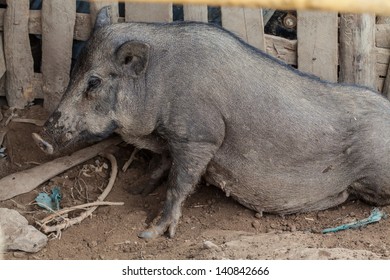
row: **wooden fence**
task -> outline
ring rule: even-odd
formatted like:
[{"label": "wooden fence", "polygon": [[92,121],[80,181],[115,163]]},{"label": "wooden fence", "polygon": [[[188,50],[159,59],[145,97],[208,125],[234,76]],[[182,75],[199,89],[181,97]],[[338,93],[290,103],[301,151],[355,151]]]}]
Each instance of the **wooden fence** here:
[{"label": "wooden fence", "polygon": [[[289,40],[264,33],[263,19],[260,9],[232,7],[221,7],[222,26],[235,33],[250,44],[304,71],[309,72],[329,81],[341,81],[365,85],[388,93],[390,77],[384,87],[385,79],[388,74],[390,55],[390,23],[385,19],[376,24],[374,15],[339,14],[332,12],[298,12],[298,40]],[[43,0],[42,10],[29,10],[29,0],[9,0],[7,8],[0,9],[0,35],[4,37],[0,42],[0,76],[3,84],[0,95],[5,95],[10,106],[21,108],[36,98],[43,98],[45,106],[49,111],[53,109],[64,91],[69,79],[71,65],[72,47],[74,40],[86,41],[89,37],[97,11],[108,3],[90,2],[90,14],[76,13],[76,0]],[[119,17],[117,1],[108,1],[113,8],[112,17],[114,21],[150,21],[167,22],[172,21],[172,4],[157,4],[125,3],[125,17]],[[29,34],[33,34],[42,37],[42,62],[39,73],[34,73]],[[184,5],[184,20],[200,21],[207,22],[207,5]]]}]

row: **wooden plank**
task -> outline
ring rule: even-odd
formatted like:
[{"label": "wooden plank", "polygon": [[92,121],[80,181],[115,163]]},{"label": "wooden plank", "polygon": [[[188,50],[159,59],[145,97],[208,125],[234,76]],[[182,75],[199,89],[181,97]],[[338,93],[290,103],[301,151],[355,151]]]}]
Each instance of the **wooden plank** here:
[{"label": "wooden plank", "polygon": [[75,26],[74,31],[74,39],[84,41],[88,40],[92,32],[92,23],[90,15],[88,14],[77,13],[76,16]]},{"label": "wooden plank", "polygon": [[266,48],[266,52],[272,56],[281,60],[288,64],[293,65],[297,65],[297,41],[295,40],[289,40],[281,37],[273,36],[274,35],[265,34]]},{"label": "wooden plank", "polygon": [[361,15],[351,14],[342,14],[340,18],[340,74],[339,78],[340,82],[344,82],[366,86],[374,89],[376,88],[375,49],[375,16],[368,14]]},{"label": "wooden plank", "polygon": [[388,72],[388,64],[386,64],[378,63],[377,61],[375,69],[376,67],[377,76],[386,77],[386,76]]},{"label": "wooden plank", "polygon": [[320,12],[298,11],[297,42],[298,40],[298,69],[315,75],[321,78],[321,79],[333,82],[337,82],[338,76],[338,14],[331,12]]},{"label": "wooden plank", "polygon": [[377,24],[390,24],[390,17],[386,16],[377,16],[376,21]]},{"label": "wooden plank", "polygon": [[125,21],[128,22],[171,22],[173,18],[172,9],[172,3],[155,4],[133,3],[125,3]]},{"label": "wooden plank", "polygon": [[390,48],[390,25],[388,24],[377,24],[375,27],[375,37],[376,47],[381,48]]},{"label": "wooden plank", "polygon": [[[76,13],[76,22],[74,30],[74,39],[79,40],[86,41],[89,37],[92,29],[91,22],[91,15],[82,13]],[[29,34],[42,35],[41,10],[30,10],[29,15]],[[5,9],[0,9],[0,31],[4,30],[3,29],[3,22]]]},{"label": "wooden plank", "polygon": [[76,2],[73,0],[51,0],[42,2],[42,64],[41,68],[43,76],[44,107],[50,112],[54,111],[58,104],[68,84],[71,64],[72,53],[73,37],[76,15]]},{"label": "wooden plank", "polygon": [[222,26],[228,30],[229,30],[251,45],[261,50],[266,50],[264,35],[264,30],[262,10],[256,9],[229,7],[221,7],[222,21]]},{"label": "wooden plank", "polygon": [[22,108],[33,100],[31,82],[33,75],[33,61],[30,44],[28,30],[29,0],[19,0],[21,1],[7,0],[7,9],[4,15],[4,50],[7,70],[6,91],[6,95],[9,106],[18,108]]},{"label": "wooden plank", "polygon": [[388,64],[390,60],[390,49],[382,48],[375,48],[376,58],[377,63]]},{"label": "wooden plank", "polygon": [[29,15],[29,33],[32,34],[42,34],[41,10],[30,10]]},{"label": "wooden plank", "polygon": [[4,33],[0,32],[0,78],[2,78],[6,71],[5,59],[4,54],[3,38],[3,34]]},{"label": "wooden plank", "polygon": [[100,1],[98,2],[90,2],[90,18],[92,26],[94,26],[96,18],[97,13],[101,10],[100,9],[106,6],[110,6],[111,8],[111,15],[110,15],[112,23],[116,23],[118,22],[119,14],[118,1]]},{"label": "wooden plank", "polygon": [[187,21],[191,21],[208,22],[208,10],[207,5],[183,5],[184,20]]}]

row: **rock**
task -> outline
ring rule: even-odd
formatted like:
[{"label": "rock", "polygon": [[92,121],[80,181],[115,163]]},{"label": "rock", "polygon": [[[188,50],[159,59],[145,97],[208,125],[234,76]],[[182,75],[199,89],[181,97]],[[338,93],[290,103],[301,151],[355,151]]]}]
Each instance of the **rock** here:
[{"label": "rock", "polygon": [[260,219],[263,217],[263,213],[258,212],[255,214],[255,218]]},{"label": "rock", "polygon": [[26,253],[24,252],[17,251],[13,252],[13,257],[17,258],[22,259],[26,258]]},{"label": "rock", "polygon": [[97,246],[98,244],[99,243],[95,240],[88,242],[87,243],[88,247],[93,248]]},{"label": "rock", "polygon": [[291,232],[296,232],[297,230],[296,226],[293,224],[291,224],[290,223],[289,228]]},{"label": "rock", "polygon": [[0,208],[0,228],[2,228],[5,238],[5,250],[17,250],[34,253],[39,251],[46,246],[47,242],[47,236],[42,233],[32,226],[28,225],[28,221],[21,215],[17,211],[10,209],[4,208]]},{"label": "rock", "polygon": [[253,225],[251,226],[257,230],[259,230],[261,226],[260,222],[258,220],[254,220],[255,221],[252,221],[251,225]]},{"label": "rock", "polygon": [[203,243],[203,247],[206,249],[212,249],[217,251],[221,251],[221,248],[217,245],[210,241],[204,241]]}]

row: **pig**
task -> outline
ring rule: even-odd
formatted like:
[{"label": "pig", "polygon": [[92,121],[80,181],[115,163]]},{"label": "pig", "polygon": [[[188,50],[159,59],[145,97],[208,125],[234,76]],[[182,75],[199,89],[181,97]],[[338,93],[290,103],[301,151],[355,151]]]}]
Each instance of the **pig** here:
[{"label": "pig", "polygon": [[124,141],[159,154],[168,153],[171,161],[167,182],[168,187],[161,217],[152,225],[138,235],[142,238],[155,238],[166,233],[172,238],[175,234],[185,200],[192,193],[201,178],[210,184],[216,186],[243,205],[260,213],[286,214],[321,210],[336,206],[346,201],[349,197],[358,198],[375,205],[388,205],[390,200],[390,103],[376,92],[364,87],[326,82],[297,70],[248,45],[233,34],[219,27],[203,23],[185,22],[163,23],[110,23],[109,8],[103,8],[98,15],[93,33],[72,72],[68,88],[58,106],[46,123],[40,135],[34,135],[36,141],[44,151],[51,153],[84,141],[98,141],[115,133],[121,135]]}]

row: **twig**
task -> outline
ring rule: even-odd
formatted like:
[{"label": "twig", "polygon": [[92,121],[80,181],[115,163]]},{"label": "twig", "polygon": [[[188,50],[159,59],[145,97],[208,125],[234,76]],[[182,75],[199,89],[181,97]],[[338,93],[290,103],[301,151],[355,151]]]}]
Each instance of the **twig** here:
[{"label": "twig", "polygon": [[30,165],[39,165],[43,164],[38,162],[32,161],[27,161],[29,162],[25,162],[25,164]]},{"label": "twig", "polygon": [[136,155],[139,150],[138,148],[134,148],[134,149],[128,161],[123,165],[122,170],[124,172],[126,172],[129,166],[130,166],[134,159]]},{"label": "twig", "polygon": [[[45,233],[54,232],[58,232],[82,221],[89,216],[96,210],[98,206],[93,206],[84,212],[80,214],[80,216],[71,219],[67,219],[61,223],[53,226],[49,226],[45,225],[51,220],[47,221],[45,218],[45,223],[40,222],[42,223],[36,222],[41,226],[41,230]],[[111,190],[113,186],[117,176],[118,170],[117,162],[115,158],[112,154],[107,154],[98,154],[107,158],[111,164],[111,175],[108,183],[106,188],[100,196],[98,197],[96,202],[102,202],[107,196]],[[85,204],[81,207],[85,208]],[[56,212],[56,217],[58,214]]]},{"label": "twig", "polygon": [[13,118],[17,116],[17,114],[15,114],[15,110],[17,109],[13,108],[10,108],[9,110],[11,111],[11,115],[9,116],[5,122],[5,126],[9,126],[8,125]]},{"label": "twig", "polygon": [[107,205],[114,206],[119,206],[124,205],[124,202],[116,202],[100,201],[96,201],[94,202],[88,203],[74,206],[62,209],[58,211],[53,211],[55,212],[38,222],[41,224],[46,224],[55,218],[70,212],[77,210],[81,210],[86,209],[90,207],[97,206],[109,206]]},{"label": "twig", "polygon": [[25,118],[14,118],[13,117],[12,122],[23,123],[33,124],[37,126],[43,126],[45,122],[44,120],[29,119]]}]

